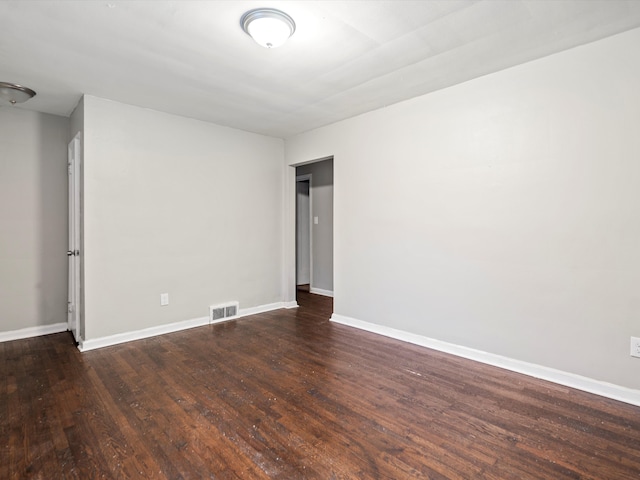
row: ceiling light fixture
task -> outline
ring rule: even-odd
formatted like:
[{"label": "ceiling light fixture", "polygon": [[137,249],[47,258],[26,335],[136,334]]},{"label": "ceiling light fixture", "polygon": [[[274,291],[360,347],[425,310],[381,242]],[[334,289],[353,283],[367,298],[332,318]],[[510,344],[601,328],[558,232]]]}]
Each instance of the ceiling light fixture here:
[{"label": "ceiling light fixture", "polygon": [[260,8],[246,12],[241,18],[240,22],[242,29],[256,41],[260,45],[266,48],[274,48],[283,44],[295,31],[295,23],[291,17],[285,13],[279,10],[268,8]]},{"label": "ceiling light fixture", "polygon": [[7,101],[13,105],[24,102],[30,99],[36,95],[36,92],[26,87],[19,85],[11,83],[4,82],[0,82],[0,99]]}]

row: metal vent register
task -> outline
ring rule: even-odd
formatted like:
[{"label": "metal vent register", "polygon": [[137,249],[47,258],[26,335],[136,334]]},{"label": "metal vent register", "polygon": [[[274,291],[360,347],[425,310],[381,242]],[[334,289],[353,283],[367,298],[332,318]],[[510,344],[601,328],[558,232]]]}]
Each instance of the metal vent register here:
[{"label": "metal vent register", "polygon": [[228,303],[209,307],[209,317],[210,323],[212,322],[219,321],[236,317],[238,314],[239,302],[230,302]]}]

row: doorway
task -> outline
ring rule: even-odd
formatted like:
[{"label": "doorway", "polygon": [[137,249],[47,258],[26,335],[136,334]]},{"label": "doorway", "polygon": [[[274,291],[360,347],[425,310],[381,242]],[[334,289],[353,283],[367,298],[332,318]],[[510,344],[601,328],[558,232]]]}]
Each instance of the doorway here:
[{"label": "doorway", "polygon": [[296,176],[296,285],[298,289],[302,289],[308,291],[310,288],[312,272],[312,233],[311,218],[312,214],[311,195],[310,197],[311,190],[312,174]]},{"label": "doorway", "polygon": [[301,291],[333,298],[333,158],[328,158],[296,167],[295,214],[295,272],[296,298]]}]

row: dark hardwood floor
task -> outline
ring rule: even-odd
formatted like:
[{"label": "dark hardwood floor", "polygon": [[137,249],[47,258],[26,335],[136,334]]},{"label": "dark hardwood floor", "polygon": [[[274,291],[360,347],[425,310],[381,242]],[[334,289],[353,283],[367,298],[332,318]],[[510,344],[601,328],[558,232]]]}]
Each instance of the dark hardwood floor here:
[{"label": "dark hardwood floor", "polygon": [[298,310],[282,310],[80,354],[67,333],[0,344],[0,478],[83,479],[169,478],[174,479],[406,479],[640,479],[640,408],[342,326],[328,322],[332,307],[330,298],[300,292]]}]

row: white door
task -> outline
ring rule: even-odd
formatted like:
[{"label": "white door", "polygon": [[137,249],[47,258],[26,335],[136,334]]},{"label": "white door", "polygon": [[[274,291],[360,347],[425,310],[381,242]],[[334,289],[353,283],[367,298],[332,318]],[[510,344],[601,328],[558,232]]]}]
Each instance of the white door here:
[{"label": "white door", "polygon": [[80,194],[79,190],[80,184],[79,176],[80,172],[81,155],[80,142],[80,133],[78,133],[68,145],[68,192],[69,216],[68,220],[69,228],[69,239],[67,255],[69,260],[68,279],[68,328],[73,334],[76,341],[80,341],[78,332],[79,320],[80,282]]}]

